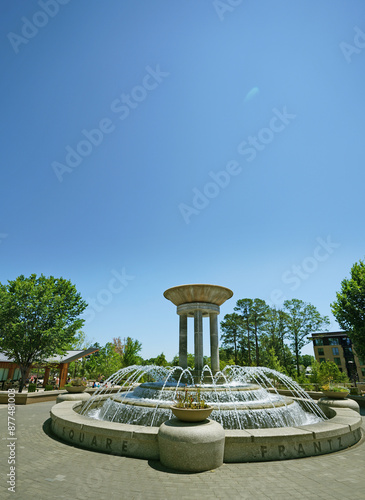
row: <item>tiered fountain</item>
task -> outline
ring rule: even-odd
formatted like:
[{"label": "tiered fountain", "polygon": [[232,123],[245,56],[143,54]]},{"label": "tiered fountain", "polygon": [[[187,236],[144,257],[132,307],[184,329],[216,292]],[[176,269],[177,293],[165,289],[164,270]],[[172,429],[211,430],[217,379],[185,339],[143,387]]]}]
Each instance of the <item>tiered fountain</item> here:
[{"label": "tiered fountain", "polygon": [[[167,368],[153,366],[139,366],[135,365],[119,371],[108,380],[108,386],[121,385],[120,390],[112,395],[110,388],[102,387],[83,407],[80,413],[94,419],[129,424],[158,427],[172,417],[171,407],[178,398],[178,394],[188,388],[193,395],[199,390],[201,398],[214,409],[210,417],[221,424],[226,429],[252,429],[297,426],[326,420],[326,416],[320,408],[300,387],[288,377],[276,371],[266,368],[231,366],[213,375],[208,365],[203,368],[201,378],[209,378],[209,384],[203,382],[196,384],[191,370],[178,367]],[[281,396],[274,387],[278,384],[289,389],[295,399]]]},{"label": "tiered fountain", "polygon": [[[211,285],[184,285],[167,290],[163,295],[176,305],[180,320],[179,367],[133,366],[122,369],[111,376],[92,398],[82,404],[68,401],[59,404],[52,408],[52,428],[55,434],[73,444],[99,451],[128,456],[151,459],[161,458],[166,455],[166,438],[176,447],[176,442],[181,440],[180,445],[169,458],[169,465],[182,468],[180,460],[182,447],[191,455],[189,459],[191,466],[183,470],[207,470],[211,465],[201,466],[208,455],[214,455],[219,440],[205,435],[207,431],[219,434],[220,449],[225,462],[260,461],[295,458],[334,452],[355,444],[361,438],[361,417],[351,409],[322,407],[315,402],[289,377],[268,368],[230,366],[219,372],[218,329],[217,319],[220,305],[234,294],[228,288]],[[193,392],[199,390],[201,396],[213,409],[209,420],[193,427],[176,423],[170,408],[187,386]],[[195,365],[194,370],[187,369],[187,319],[190,315],[194,317],[194,343]],[[211,367],[203,366],[203,316],[210,317]],[[275,387],[284,385],[291,393],[291,397],[281,396]],[[120,391],[111,393],[111,387],[119,384]],[[197,449],[192,446],[201,439]]]}]

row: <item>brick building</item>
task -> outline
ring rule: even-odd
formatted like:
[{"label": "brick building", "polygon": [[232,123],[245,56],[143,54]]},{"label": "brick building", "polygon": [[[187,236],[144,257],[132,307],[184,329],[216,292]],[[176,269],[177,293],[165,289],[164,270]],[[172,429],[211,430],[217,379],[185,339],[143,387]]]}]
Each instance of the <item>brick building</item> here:
[{"label": "brick building", "polygon": [[365,382],[365,360],[358,357],[353,348],[351,340],[344,331],[340,332],[313,333],[310,339],[313,343],[314,352],[316,360],[320,362],[329,361],[335,362],[341,371],[346,373],[351,381],[356,377],[356,381]]}]

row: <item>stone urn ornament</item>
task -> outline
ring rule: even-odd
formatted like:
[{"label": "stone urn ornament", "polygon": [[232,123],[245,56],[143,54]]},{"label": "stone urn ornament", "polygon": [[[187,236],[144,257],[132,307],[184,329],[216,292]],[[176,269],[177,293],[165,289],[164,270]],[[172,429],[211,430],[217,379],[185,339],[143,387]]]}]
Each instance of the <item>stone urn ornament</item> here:
[{"label": "stone urn ornament", "polygon": [[207,406],[203,408],[188,408],[173,406],[171,406],[172,413],[180,420],[186,422],[199,422],[203,421],[208,418],[213,410],[213,406]]},{"label": "stone urn ornament", "polygon": [[348,396],[350,392],[348,388],[340,386],[335,386],[331,385],[327,385],[322,387],[322,392],[324,396],[330,399],[344,399]]},{"label": "stone urn ornament", "polygon": [[337,391],[326,390],[322,391],[324,396],[330,399],[344,399],[349,395],[349,391],[345,392],[346,391]]},{"label": "stone urn ornament", "polygon": [[206,403],[201,397],[201,390],[200,386],[195,386],[195,388],[188,388],[186,385],[183,390],[177,393],[177,402],[170,407],[173,414],[176,417],[180,420],[186,422],[198,422],[203,421],[209,417],[214,408]]},{"label": "stone urn ornament", "polygon": [[77,378],[72,380],[71,380],[70,384],[66,384],[64,387],[68,393],[81,393],[85,391],[86,387],[86,383],[83,379]]},{"label": "stone urn ornament", "polygon": [[66,391],[70,393],[83,393],[86,388],[86,386],[65,386]]}]

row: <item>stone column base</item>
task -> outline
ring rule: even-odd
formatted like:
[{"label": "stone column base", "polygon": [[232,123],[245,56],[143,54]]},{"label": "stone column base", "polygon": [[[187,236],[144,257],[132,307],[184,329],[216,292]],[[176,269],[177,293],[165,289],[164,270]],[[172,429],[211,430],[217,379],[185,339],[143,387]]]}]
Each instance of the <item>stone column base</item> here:
[{"label": "stone column base", "polygon": [[215,421],[206,419],[202,422],[192,423],[182,422],[176,418],[172,419],[162,424],[159,429],[158,438],[160,454],[160,460],[163,465],[169,468],[181,471],[196,472],[206,471],[220,467],[223,463],[225,439],[225,432],[221,425]]}]

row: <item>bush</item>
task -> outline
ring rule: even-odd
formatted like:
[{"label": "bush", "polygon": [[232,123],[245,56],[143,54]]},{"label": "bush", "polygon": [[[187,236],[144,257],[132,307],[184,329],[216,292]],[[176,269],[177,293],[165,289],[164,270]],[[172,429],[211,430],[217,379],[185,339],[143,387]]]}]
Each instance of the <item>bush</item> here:
[{"label": "bush", "polygon": [[299,374],[301,375],[295,377],[296,382],[300,385],[303,386],[301,385],[309,384],[310,382],[309,378],[306,376],[304,372],[303,372]]},{"label": "bush", "polygon": [[361,393],[359,388],[357,387],[350,387],[349,390],[350,390],[350,394],[353,395],[360,395]]},{"label": "bush", "polygon": [[44,390],[46,391],[50,391],[55,389],[53,385],[49,384],[45,386]]},{"label": "bush", "polygon": [[66,384],[66,386],[85,386],[87,385],[86,381],[85,381],[81,378],[74,378],[76,379],[72,379],[70,383]]},{"label": "bush", "polygon": [[312,364],[312,372],[310,375],[310,382],[314,384],[325,385],[331,383],[344,383],[348,382],[348,378],[346,374],[340,371],[338,366],[332,361],[328,361],[320,363],[316,361]]},{"label": "bush", "polygon": [[36,392],[37,385],[32,383],[29,383],[28,388],[28,393],[31,392]]},{"label": "bush", "polygon": [[322,387],[322,391],[342,392],[348,393],[349,391],[346,387],[336,386],[334,386],[329,383],[323,386]]},{"label": "bush", "polygon": [[304,383],[305,384],[300,384],[301,387],[306,391],[314,391],[316,390],[316,386],[314,384]]}]

